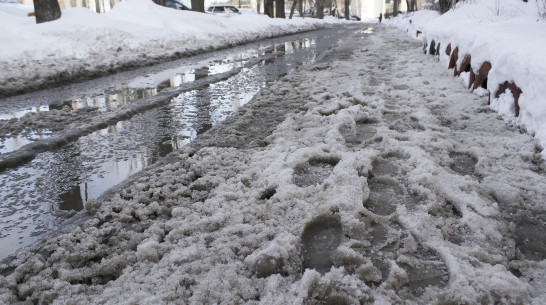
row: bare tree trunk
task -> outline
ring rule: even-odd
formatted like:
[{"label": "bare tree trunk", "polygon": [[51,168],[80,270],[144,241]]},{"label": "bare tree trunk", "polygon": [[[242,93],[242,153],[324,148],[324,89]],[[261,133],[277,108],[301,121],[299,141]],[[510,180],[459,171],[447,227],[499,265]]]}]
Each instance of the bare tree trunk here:
[{"label": "bare tree trunk", "polygon": [[[191,0],[191,3],[192,11],[201,12],[205,12],[205,9],[204,0]],[[163,1],[165,0],[161,0]]]},{"label": "bare tree trunk", "polygon": [[299,0],[297,1],[298,5],[297,6],[299,14],[301,15],[299,16],[303,18],[303,4],[304,0]]},{"label": "bare tree trunk", "polygon": [[297,5],[297,3],[301,2],[302,1],[294,0],[292,4],[292,6],[290,12],[289,19],[292,19],[293,15]]},{"label": "bare tree trunk", "polygon": [[35,13],[36,23],[41,23],[55,20],[61,18],[61,12],[59,4],[56,0],[34,0],[34,9]]},{"label": "bare tree trunk", "polygon": [[339,8],[336,0],[334,0],[334,4],[333,4],[335,8],[336,9],[332,12],[332,16],[333,16],[337,18],[339,10]]},{"label": "bare tree trunk", "polygon": [[350,19],[350,0],[345,0],[345,9],[344,11],[345,19],[348,20]]},{"label": "bare tree trunk", "polygon": [[439,0],[440,10],[440,11],[442,14],[448,11],[452,6],[452,1],[448,0]]},{"label": "bare tree trunk", "polygon": [[324,19],[324,0],[316,0],[316,14],[318,19]]},{"label": "bare tree trunk", "polygon": [[264,14],[270,17],[270,18],[274,18],[274,5],[273,0],[264,0]]},{"label": "bare tree trunk", "polygon": [[276,10],[276,18],[283,18],[283,20],[286,16],[285,15],[285,0],[275,0]]},{"label": "bare tree trunk", "polygon": [[418,10],[417,5],[417,0],[411,0],[412,11],[416,11]]},{"label": "bare tree trunk", "polygon": [[393,16],[397,16],[399,10],[400,0],[394,0],[393,3]]}]

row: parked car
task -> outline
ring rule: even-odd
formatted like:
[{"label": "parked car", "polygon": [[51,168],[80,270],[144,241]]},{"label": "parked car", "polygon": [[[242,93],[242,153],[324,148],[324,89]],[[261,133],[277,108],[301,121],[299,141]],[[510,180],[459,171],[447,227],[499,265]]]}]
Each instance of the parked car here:
[{"label": "parked car", "polygon": [[[307,8],[303,13],[304,18],[305,17],[309,17],[316,18],[316,8],[314,7],[309,7],[311,8]],[[327,8],[324,8],[324,16],[329,16],[331,12],[331,10]],[[332,10],[336,9],[334,8],[336,7],[332,7]]]},{"label": "parked car", "polygon": [[165,6],[171,8],[178,10],[191,10],[191,8],[179,1],[175,0],[165,0]]},{"label": "parked car", "polygon": [[306,17],[315,17],[316,15],[316,8],[314,7],[309,7],[311,8],[307,8],[303,13],[303,16]]},{"label": "parked car", "polygon": [[238,8],[232,5],[212,5],[207,8],[207,12],[210,13],[227,17],[230,17],[237,14],[241,14],[241,13]]},{"label": "parked car", "polygon": [[[359,16],[355,15],[350,15],[350,16],[349,20],[358,21],[362,20],[361,19]],[[341,19],[345,19],[345,16],[343,14],[339,13],[338,14],[338,18]]]}]

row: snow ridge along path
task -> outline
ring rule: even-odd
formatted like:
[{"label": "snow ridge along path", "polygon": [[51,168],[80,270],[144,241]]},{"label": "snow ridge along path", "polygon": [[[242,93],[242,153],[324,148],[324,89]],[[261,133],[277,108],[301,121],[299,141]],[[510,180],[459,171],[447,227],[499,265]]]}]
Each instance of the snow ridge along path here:
[{"label": "snow ridge along path", "polygon": [[40,248],[20,250],[16,256],[4,261],[0,269],[0,302],[11,303],[24,300],[43,303],[172,304],[416,304],[542,304],[546,301],[545,218],[546,179],[539,151],[533,138],[506,124],[488,108],[486,100],[470,93],[431,58],[419,52],[421,44],[395,30],[380,26],[359,31],[334,49],[319,55],[318,62],[271,84],[232,117],[215,127],[193,145],[172,153],[163,162],[140,173],[134,182],[125,184],[108,199],[88,202],[87,208],[94,216],[72,232],[48,238]]}]

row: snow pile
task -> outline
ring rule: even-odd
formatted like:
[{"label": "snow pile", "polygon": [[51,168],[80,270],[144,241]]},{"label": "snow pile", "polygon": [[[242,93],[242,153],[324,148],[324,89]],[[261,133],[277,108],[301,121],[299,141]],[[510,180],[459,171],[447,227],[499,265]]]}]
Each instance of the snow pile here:
[{"label": "snow pile", "polygon": [[319,20],[311,18],[286,20],[269,18],[263,15],[251,14],[242,14],[230,18],[188,11],[180,11],[156,5],[150,0],[131,0],[117,4],[109,13],[101,15],[84,8],[71,8],[62,12],[62,16],[59,20],[36,25],[33,18],[11,13],[11,5],[0,5],[0,42],[0,68],[3,72],[0,76],[0,96],[30,89],[40,88],[48,84],[56,84],[88,77],[103,75],[124,69],[151,64],[171,59],[275,36],[299,32],[342,23],[344,22],[334,18]]},{"label": "snow pile", "polygon": [[[406,30],[415,38],[415,30],[421,30],[425,41],[429,46],[432,41],[441,44],[439,52],[441,63],[446,66],[450,59],[446,52],[447,45],[451,43],[451,50],[458,46],[457,68],[459,68],[466,54],[471,55],[471,67],[476,74],[484,62],[489,62],[492,67],[488,76],[487,85],[491,98],[491,108],[498,112],[510,123],[519,125],[538,138],[542,146],[546,148],[546,60],[543,54],[546,47],[546,21],[539,18],[535,1],[524,2],[519,0],[498,1],[494,0],[461,1],[456,8],[436,18],[430,18],[433,12],[420,12],[391,19],[386,23]],[[518,102],[520,108],[518,117],[512,92],[503,88],[497,93],[499,86],[505,82],[514,83],[522,92]],[[469,75],[463,71],[462,75],[467,84]],[[478,90],[479,95],[484,90]],[[546,149],[542,154],[546,155]]]}]

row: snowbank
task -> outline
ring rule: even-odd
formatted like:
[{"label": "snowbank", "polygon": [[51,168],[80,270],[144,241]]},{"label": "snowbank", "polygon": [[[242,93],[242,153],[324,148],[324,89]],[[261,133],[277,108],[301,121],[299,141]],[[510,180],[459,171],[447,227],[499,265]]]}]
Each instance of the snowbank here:
[{"label": "snowbank", "polygon": [[3,72],[0,76],[0,96],[43,87],[48,84],[107,74],[113,72],[134,67],[152,64],[162,61],[266,38],[315,29],[345,22],[334,18],[319,20],[310,18],[286,20],[269,18],[263,15],[251,14],[242,14],[230,18],[188,11],[179,11],[156,5],[150,0],[131,0],[117,4],[109,13],[101,15],[84,8],[73,8],[63,11],[62,16],[59,20],[36,25],[33,18],[20,14],[14,14],[10,5],[0,7],[0,42],[0,68]]},{"label": "snowbank", "polygon": [[[388,20],[388,24],[404,29],[415,38],[417,30],[424,32],[421,38],[430,46],[431,42],[440,43],[439,55],[441,63],[447,66],[450,58],[445,49],[451,44],[451,50],[458,48],[456,67],[459,71],[465,55],[470,55],[472,71],[476,74],[484,62],[491,63],[486,86],[491,97],[491,108],[499,113],[511,124],[517,124],[536,136],[543,148],[546,147],[546,63],[543,52],[546,48],[546,22],[538,16],[536,4],[532,1],[527,3],[517,0],[500,1],[490,0],[480,0],[461,3],[454,9],[440,16],[431,11],[424,11]],[[502,86],[505,82],[509,84],[513,83],[522,91],[517,102],[511,91]],[[463,71],[461,75],[468,82],[471,76]],[[546,155],[546,150],[541,154]]]}]

